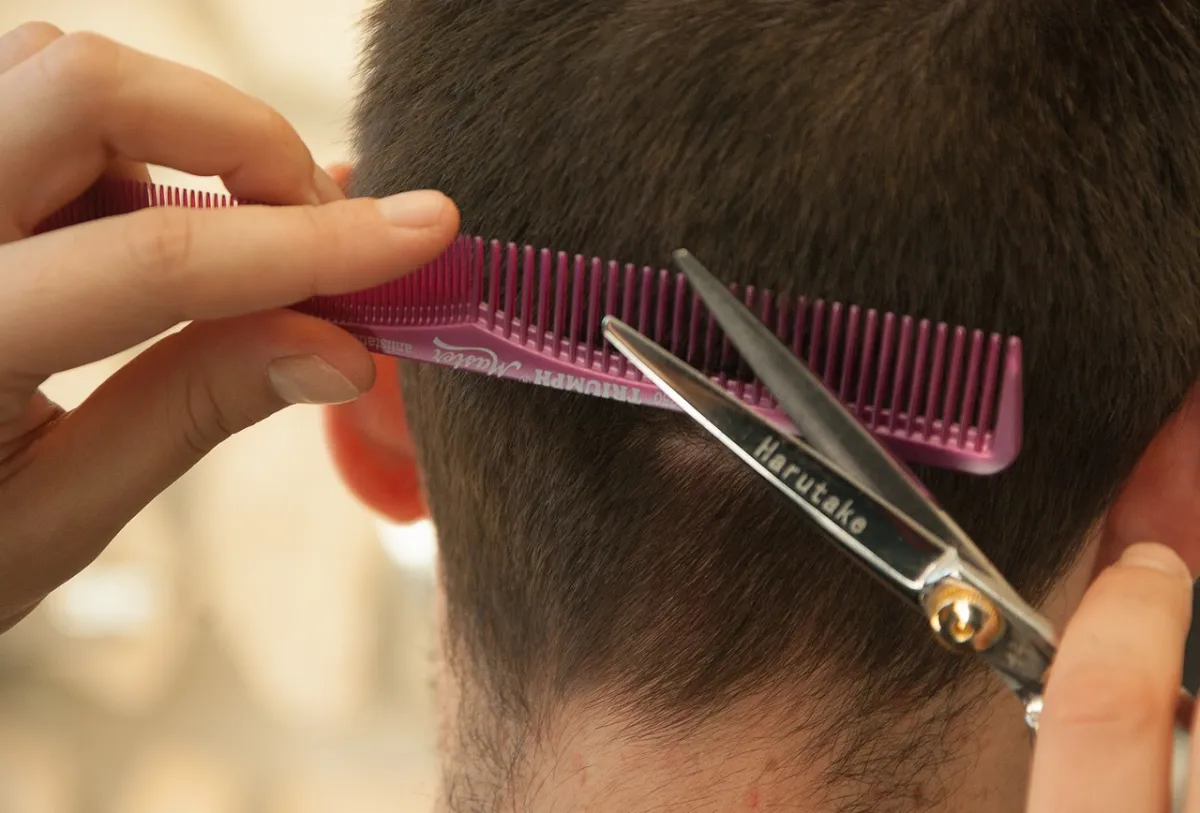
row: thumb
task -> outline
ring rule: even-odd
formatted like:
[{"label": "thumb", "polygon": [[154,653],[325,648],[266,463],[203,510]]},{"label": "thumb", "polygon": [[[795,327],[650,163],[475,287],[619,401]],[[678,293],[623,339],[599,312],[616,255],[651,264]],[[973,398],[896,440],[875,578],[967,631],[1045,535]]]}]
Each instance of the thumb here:
[{"label": "thumb", "polygon": [[29,461],[0,494],[0,515],[7,517],[0,539],[0,593],[9,607],[36,601],[87,565],[136,513],[221,441],[292,403],[332,403],[350,400],[371,387],[375,368],[370,354],[348,334],[327,323],[286,310],[192,325],[152,346],[102,385],[88,400],[39,441]]}]

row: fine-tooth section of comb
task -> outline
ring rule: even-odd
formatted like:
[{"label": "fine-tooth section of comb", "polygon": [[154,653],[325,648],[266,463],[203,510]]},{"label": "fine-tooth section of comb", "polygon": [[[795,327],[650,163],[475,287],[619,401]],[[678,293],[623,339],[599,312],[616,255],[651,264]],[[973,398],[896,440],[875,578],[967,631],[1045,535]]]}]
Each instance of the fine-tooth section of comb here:
[{"label": "fine-tooth section of comb", "polygon": [[179,188],[127,179],[102,179],[77,198],[44,220],[34,230],[35,234],[103,218],[127,214],[151,207],[170,206],[193,208],[221,208],[249,203],[224,194]]},{"label": "fine-tooth section of comb", "polygon": [[[339,324],[376,352],[481,374],[641,405],[677,408],[602,339],[602,318],[612,313],[702,372],[764,416],[785,426],[791,425],[724,335],[683,274],[462,235],[444,254],[411,274],[369,290],[308,300],[294,309]],[[839,398],[891,450],[905,461],[976,474],[992,474],[1007,468],[1021,451],[1023,408],[1020,340],[824,300],[788,296],[750,286],[730,288]],[[126,181],[103,181],[38,228],[43,231],[154,206],[214,207],[241,204],[230,197]]]}]

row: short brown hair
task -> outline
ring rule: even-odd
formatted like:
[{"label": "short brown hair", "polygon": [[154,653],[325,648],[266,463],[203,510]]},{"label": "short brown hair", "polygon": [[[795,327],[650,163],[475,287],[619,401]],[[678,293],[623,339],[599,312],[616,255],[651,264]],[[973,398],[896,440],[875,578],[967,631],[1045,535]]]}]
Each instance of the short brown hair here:
[{"label": "short brown hair", "polygon": [[[1200,354],[1200,11],[1184,1],[1071,3],[1058,0],[872,2],[800,0],[524,0],[509,2],[383,0],[372,15],[358,123],[358,190],[369,195],[431,185],[456,199],[469,232],[659,267],[681,245],[727,278],[1022,336],[1026,363],[1026,442],[1017,465],[992,479],[922,471],[933,492],[1019,588],[1035,600],[1064,571],[1150,439],[1196,379]],[[406,396],[440,540],[453,652],[477,669],[505,726],[518,727],[538,705],[598,687],[654,726],[684,723],[767,686],[780,691],[832,663],[856,686],[835,709],[844,722],[917,702],[961,678],[962,662],[935,648],[921,624],[681,416],[431,368],[405,369]]]}]

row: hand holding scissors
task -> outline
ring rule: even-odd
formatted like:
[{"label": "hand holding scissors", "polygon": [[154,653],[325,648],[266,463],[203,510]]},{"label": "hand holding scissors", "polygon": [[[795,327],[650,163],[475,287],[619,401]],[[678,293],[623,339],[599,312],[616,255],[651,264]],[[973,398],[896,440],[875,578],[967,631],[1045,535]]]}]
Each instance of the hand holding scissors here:
[{"label": "hand holding scissors", "polygon": [[[1030,791],[1029,813],[1079,811],[1200,811],[1200,791],[1187,792],[1192,702],[1178,686],[1190,610],[1190,577],[1184,565],[1166,547],[1136,545],[1092,587],[1070,627],[1062,652],[1049,622],[1020,596],[974,543],[934,501],[915,476],[883,448],[804,365],[730,291],[686,251],[674,258],[728,339],[771,392],[803,438],[784,431],[760,417],[707,378],[619,320],[608,317],[603,328],[609,341],[679,406],[837,543],[927,619],[934,634],[949,648],[978,655],[1021,701],[1030,730],[1040,733]],[[1051,663],[1055,665],[1055,683],[1048,684]]]}]

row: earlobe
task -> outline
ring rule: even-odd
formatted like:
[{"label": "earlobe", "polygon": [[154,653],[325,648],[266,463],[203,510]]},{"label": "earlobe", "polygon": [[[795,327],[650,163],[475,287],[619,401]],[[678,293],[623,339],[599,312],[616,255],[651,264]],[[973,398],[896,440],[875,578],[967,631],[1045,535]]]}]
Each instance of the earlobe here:
[{"label": "earlobe", "polygon": [[1172,547],[1188,565],[1194,576],[1200,572],[1200,383],[1193,389],[1179,410],[1168,419],[1145,451],[1111,508],[1106,523],[1097,567],[1103,567],[1115,561],[1128,546],[1141,541],[1156,541]]},{"label": "earlobe", "polygon": [[326,432],[334,462],[348,488],[367,505],[390,521],[403,524],[417,521],[429,516],[422,493],[414,449],[403,413],[403,401],[394,360],[376,356],[377,382],[370,392],[355,402],[326,409]]}]

